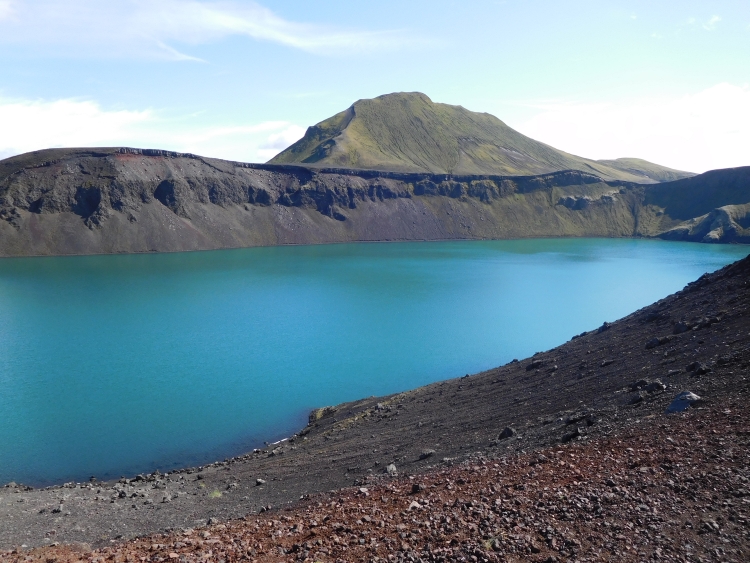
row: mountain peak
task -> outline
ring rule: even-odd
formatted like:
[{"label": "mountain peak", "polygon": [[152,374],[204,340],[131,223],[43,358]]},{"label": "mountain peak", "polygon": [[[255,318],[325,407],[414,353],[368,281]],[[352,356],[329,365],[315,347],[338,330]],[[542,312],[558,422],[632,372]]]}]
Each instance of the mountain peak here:
[{"label": "mountain peak", "polygon": [[531,175],[573,169],[595,174],[603,178],[648,183],[659,182],[666,178],[675,179],[693,175],[635,159],[624,161],[596,161],[569,154],[532,139],[516,131],[491,114],[470,111],[463,107],[433,102],[426,94],[419,92],[397,92],[357,101],[345,110],[309,128],[303,138],[270,160],[272,164],[294,163],[314,166],[456,174]]}]

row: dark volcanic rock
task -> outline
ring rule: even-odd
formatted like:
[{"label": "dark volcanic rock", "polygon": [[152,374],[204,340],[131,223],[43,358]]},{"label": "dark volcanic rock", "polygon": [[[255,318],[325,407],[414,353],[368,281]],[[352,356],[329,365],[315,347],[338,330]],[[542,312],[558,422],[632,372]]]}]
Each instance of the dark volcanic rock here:
[{"label": "dark volcanic rock", "polygon": [[[21,155],[0,161],[0,256],[175,251],[273,245],[388,240],[497,239],[549,236],[663,236],[680,239],[693,237],[690,225],[680,227],[678,220],[643,202],[654,186],[604,180],[589,173],[569,170],[535,176],[449,175],[238,163],[167,151],[115,148],[111,149],[53,149]],[[750,214],[748,191],[736,190],[717,199],[735,230],[711,231],[710,242],[750,241],[744,227]],[[552,194],[586,203],[586,207],[557,205]],[[720,171],[730,184],[742,171]],[[672,194],[668,185],[659,184],[660,194]],[[706,195],[697,190],[696,200]]]}]

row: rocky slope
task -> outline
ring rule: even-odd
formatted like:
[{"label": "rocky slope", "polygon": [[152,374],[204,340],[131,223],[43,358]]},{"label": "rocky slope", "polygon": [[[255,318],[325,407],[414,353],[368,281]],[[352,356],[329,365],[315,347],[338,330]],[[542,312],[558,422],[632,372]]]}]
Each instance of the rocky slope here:
[{"label": "rocky slope", "polygon": [[716,171],[693,178],[651,186],[612,180],[573,170],[534,176],[454,176],[340,169],[314,169],[297,166],[244,164],[163,151],[117,148],[109,149],[51,149],[0,160],[0,256],[84,254],[198,250],[269,245],[388,240],[487,239],[570,236],[628,237],[633,236],[665,236],[672,239],[741,242],[750,240],[748,210],[742,205],[750,202],[749,168]]},{"label": "rocky slope", "polygon": [[697,561],[746,562],[750,557],[748,494],[748,413],[737,400],[728,399],[724,405],[699,410],[677,417],[643,420],[621,434],[523,455],[496,459],[479,456],[458,466],[421,475],[309,497],[295,507],[248,516],[244,519],[159,533],[94,551],[82,545],[6,551],[0,557],[13,562],[146,561],[198,561],[218,559],[228,561],[431,561],[531,562],[582,561]]},{"label": "rocky slope", "polygon": [[596,175],[604,179],[648,183],[685,178],[694,174],[675,170],[639,159],[623,159],[599,161],[578,157],[527,137],[509,127],[493,115],[469,111],[462,107],[436,103],[421,92],[389,94],[372,99],[359,100],[346,110],[308,129],[304,137],[268,162],[275,164],[295,163],[321,167],[337,167],[445,174],[536,175],[567,170],[576,170]]},{"label": "rocky slope", "polygon": [[[393,555],[400,559],[453,560],[496,557],[559,556],[630,560],[702,556],[718,560],[746,560],[748,545],[748,401],[750,356],[750,257],[712,274],[706,275],[679,292],[613,323],[607,323],[550,351],[479,374],[437,383],[390,397],[372,398],[313,411],[309,425],[290,439],[234,459],[163,475],[144,475],[114,483],[72,483],[36,491],[15,484],[0,490],[0,548],[80,542],[106,547],[113,540],[172,530],[171,536],[153,536],[87,557],[123,560],[127,554],[152,560],[202,557],[317,560],[360,559]],[[689,390],[702,398],[696,415],[664,414],[676,395]],[[245,520],[197,533],[179,530],[204,525],[212,518],[222,521],[250,516]],[[24,550],[4,555],[18,561],[27,555]],[[322,492],[355,486],[330,497]]]}]

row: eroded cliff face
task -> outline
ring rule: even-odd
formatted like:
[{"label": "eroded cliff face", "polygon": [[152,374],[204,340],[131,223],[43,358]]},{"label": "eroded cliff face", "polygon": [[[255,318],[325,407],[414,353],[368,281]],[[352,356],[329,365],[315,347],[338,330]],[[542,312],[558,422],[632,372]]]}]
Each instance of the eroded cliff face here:
[{"label": "eroded cliff face", "polygon": [[[656,236],[669,231],[669,238],[692,238],[696,229],[679,230],[684,220],[672,218],[663,207],[645,203],[646,186],[616,181],[606,182],[593,175],[575,171],[520,177],[486,176],[453,176],[235,163],[185,154],[122,148],[118,149],[57,149],[22,155],[0,162],[0,256],[49,255],[199,250],[267,245],[371,241],[508,238],[568,236]],[[739,235],[726,230],[716,240]],[[747,222],[735,212],[735,225]]]}]

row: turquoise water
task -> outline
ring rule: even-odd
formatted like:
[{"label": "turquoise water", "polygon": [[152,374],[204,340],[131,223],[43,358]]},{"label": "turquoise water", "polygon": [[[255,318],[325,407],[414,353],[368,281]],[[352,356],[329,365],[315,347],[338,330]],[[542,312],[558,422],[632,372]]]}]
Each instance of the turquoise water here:
[{"label": "turquoise water", "polygon": [[558,345],[578,333],[612,321],[681,288],[687,282],[748,254],[748,247],[631,240],[561,239],[547,240],[371,244],[263,248],[179,254],[0,259],[0,484],[12,480],[36,485],[95,476],[103,478],[202,463],[236,454],[301,429],[311,408],[396,391],[488,368]]}]

